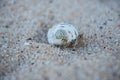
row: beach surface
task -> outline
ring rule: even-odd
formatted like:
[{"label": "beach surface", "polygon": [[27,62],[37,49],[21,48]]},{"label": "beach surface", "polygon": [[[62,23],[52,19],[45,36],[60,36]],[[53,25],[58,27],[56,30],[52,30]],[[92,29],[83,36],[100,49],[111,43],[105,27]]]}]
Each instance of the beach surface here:
[{"label": "beach surface", "polygon": [[[0,0],[0,80],[120,80],[120,0]],[[81,34],[84,36],[80,39],[81,43],[78,48],[66,48],[62,49],[58,47],[50,45],[47,40],[47,33],[48,29],[57,24],[63,22],[71,23],[76,26]]]}]

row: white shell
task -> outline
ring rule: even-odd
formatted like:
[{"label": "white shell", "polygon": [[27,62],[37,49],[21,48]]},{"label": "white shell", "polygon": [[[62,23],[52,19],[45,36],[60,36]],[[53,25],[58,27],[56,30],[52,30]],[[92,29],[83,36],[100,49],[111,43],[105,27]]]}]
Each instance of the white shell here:
[{"label": "white shell", "polygon": [[67,23],[62,23],[58,24],[49,29],[47,35],[48,40],[49,44],[54,45],[65,45],[69,43],[77,38],[79,34],[77,29],[72,25]]}]

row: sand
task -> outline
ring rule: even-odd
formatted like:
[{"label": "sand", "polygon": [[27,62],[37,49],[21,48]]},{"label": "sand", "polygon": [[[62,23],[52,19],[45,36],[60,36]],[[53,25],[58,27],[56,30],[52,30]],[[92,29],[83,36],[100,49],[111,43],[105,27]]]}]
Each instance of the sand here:
[{"label": "sand", "polygon": [[[120,4],[120,0],[0,0],[0,80],[120,80],[120,8],[119,10]],[[56,24],[60,23],[65,22],[70,23],[76,26],[79,30],[82,35],[83,33],[83,38],[80,39],[82,45],[74,49],[72,48],[67,48],[61,49],[60,47],[52,46],[48,44],[46,35],[49,28]]]}]

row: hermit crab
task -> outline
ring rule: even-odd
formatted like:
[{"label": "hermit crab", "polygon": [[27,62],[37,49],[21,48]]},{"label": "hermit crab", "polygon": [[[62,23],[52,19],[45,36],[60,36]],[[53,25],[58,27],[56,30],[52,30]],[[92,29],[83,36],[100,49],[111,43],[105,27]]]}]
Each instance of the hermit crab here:
[{"label": "hermit crab", "polygon": [[76,46],[78,44],[78,40],[80,39],[78,39],[80,36],[79,32],[77,28],[71,24],[67,23],[60,23],[56,25],[49,29],[47,34],[48,42],[48,43],[52,45],[63,46],[67,46],[65,47],[71,46],[69,47]]}]

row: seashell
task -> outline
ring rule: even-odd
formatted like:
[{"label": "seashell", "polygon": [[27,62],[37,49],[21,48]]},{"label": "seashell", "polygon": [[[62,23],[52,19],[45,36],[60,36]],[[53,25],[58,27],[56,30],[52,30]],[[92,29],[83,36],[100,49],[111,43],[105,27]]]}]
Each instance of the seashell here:
[{"label": "seashell", "polygon": [[75,26],[72,25],[67,23],[61,23],[59,24],[58,24],[49,29],[47,34],[48,42],[49,44],[54,45],[58,45],[63,46],[67,45],[72,42],[76,40],[79,35],[79,33]]}]

